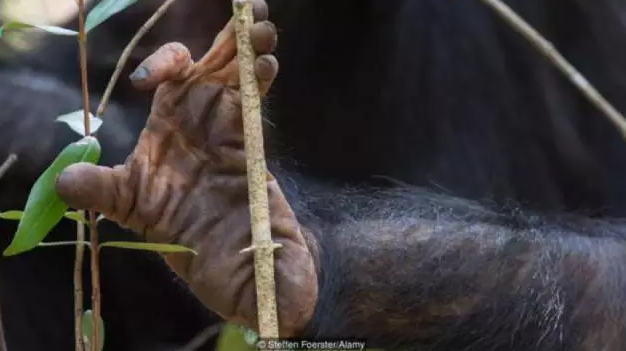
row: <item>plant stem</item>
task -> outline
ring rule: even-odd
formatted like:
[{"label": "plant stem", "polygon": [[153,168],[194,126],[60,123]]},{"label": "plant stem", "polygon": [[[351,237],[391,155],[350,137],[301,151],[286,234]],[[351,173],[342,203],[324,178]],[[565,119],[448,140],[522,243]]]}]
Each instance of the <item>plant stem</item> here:
[{"label": "plant stem", "polygon": [[[94,211],[89,211],[90,229],[90,241],[91,245],[90,256],[91,258],[90,263],[92,286],[92,323],[93,327],[90,341],[91,351],[98,351],[99,339],[99,328],[101,304],[100,297],[99,265],[98,234],[96,224],[96,217]],[[78,0],[79,34],[79,54],[84,117],[84,127],[86,135],[91,135],[90,124],[90,115],[89,96],[87,70],[87,39],[85,29],[85,9],[84,0]],[[76,261],[80,260],[78,257],[80,253],[81,269],[83,252],[78,249],[80,247],[84,250],[83,245],[77,245],[77,253]],[[83,232],[83,238],[78,238],[78,241],[84,241],[84,230]],[[78,225],[84,228],[84,224],[81,223]],[[80,325],[75,329],[80,331]],[[80,335],[82,341],[82,332]]]},{"label": "plant stem", "polygon": [[83,107],[84,117],[84,126],[86,135],[91,135],[90,122],[90,118],[89,94],[87,74],[87,55],[86,34],[84,29],[85,21],[85,7],[84,0],[78,0],[79,33],[78,37],[79,47],[79,61],[81,77],[81,87]]},{"label": "plant stem", "polygon": [[[85,16],[85,9],[84,0],[78,0],[79,36],[78,34],[79,54],[79,62],[81,81],[81,88],[84,118],[84,127],[86,135],[90,135],[90,116],[89,95],[87,75],[87,60],[86,35],[84,30]],[[82,331],[83,298],[82,271],[84,255],[84,245],[76,245],[75,253],[74,272],[74,291],[75,347],[76,351],[83,351],[84,347]],[[85,238],[85,224],[80,221],[77,225],[77,241],[82,242]],[[79,211],[84,217],[86,211]]]},{"label": "plant stem", "polygon": [[255,53],[251,45],[249,32],[253,22],[253,4],[248,0],[234,0],[233,5],[237,42],[237,54],[239,66],[244,132],[244,138],[249,194],[252,236],[252,245],[250,249],[254,252],[255,275],[259,332],[260,338],[278,338],[279,334],[275,289],[274,250],[279,246],[272,242],[269,218],[267,186],[267,169],[265,160],[260,105],[260,96],[254,68]]},{"label": "plant stem", "polygon": [[0,351],[8,351],[8,349],[6,345],[5,335],[3,325],[2,317],[2,313],[0,311]]},{"label": "plant stem", "polygon": [[[83,297],[82,272],[84,253],[85,248],[83,244],[85,236],[85,224],[82,222],[77,222],[77,243],[75,245],[75,256],[73,280],[74,288],[74,305],[75,351],[84,351],[84,346],[82,334]],[[78,211],[84,219],[85,211]]]},{"label": "plant stem", "polygon": [[140,28],[125,48],[122,53],[114,71],[108,83],[99,105],[96,112],[96,116],[102,117],[107,105],[115,85],[132,51],[144,35],[152,28],[159,18],[163,16],[167,10],[176,0],[166,0],[144,24]]},{"label": "plant stem", "polygon": [[13,154],[10,154],[4,162],[0,166],[0,178],[2,178],[6,173],[15,163],[18,159],[17,155]]},{"label": "plant stem", "polygon": [[221,329],[223,325],[220,323],[216,323],[206,328],[194,337],[188,344],[181,348],[176,351],[189,351],[200,350],[205,343],[211,338],[219,334]]},{"label": "plant stem", "polygon": [[100,345],[99,338],[104,337],[98,335],[100,322],[101,308],[100,282],[99,263],[99,252],[98,247],[99,241],[97,229],[96,217],[94,211],[89,211],[89,218],[91,231],[90,232],[91,262],[92,303],[92,308],[93,312],[92,317],[92,326],[91,351],[99,351],[98,346]]},{"label": "plant stem", "polygon": [[[49,247],[68,246],[85,246],[89,247],[91,246],[90,242],[88,242],[83,240],[81,241],[67,241],[45,242],[40,242],[37,246],[44,247]],[[83,226],[83,237],[84,235],[84,228]],[[80,213],[83,214],[82,210]],[[82,223],[84,227],[84,224],[85,223]]]}]

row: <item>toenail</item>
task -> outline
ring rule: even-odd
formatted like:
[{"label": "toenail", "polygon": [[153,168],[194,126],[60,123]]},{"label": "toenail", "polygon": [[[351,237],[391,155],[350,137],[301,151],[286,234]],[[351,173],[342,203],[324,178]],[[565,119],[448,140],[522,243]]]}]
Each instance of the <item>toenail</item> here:
[{"label": "toenail", "polygon": [[143,80],[149,77],[150,73],[148,69],[144,66],[140,66],[128,77],[132,80],[135,81],[139,80]]}]

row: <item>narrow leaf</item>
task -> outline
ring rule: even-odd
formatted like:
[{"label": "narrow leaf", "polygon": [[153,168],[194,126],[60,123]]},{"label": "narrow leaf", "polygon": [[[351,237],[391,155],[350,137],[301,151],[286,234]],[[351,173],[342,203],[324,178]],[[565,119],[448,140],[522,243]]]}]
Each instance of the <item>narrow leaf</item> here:
[{"label": "narrow leaf", "polygon": [[[81,135],[84,136],[86,135],[84,124],[84,110],[80,110],[76,111],[57,117],[55,121],[66,123],[72,130]],[[90,132],[95,133],[101,126],[103,122],[100,118],[96,117],[89,113],[90,125]]]},{"label": "narrow leaf", "polygon": [[31,30],[41,30],[52,34],[59,35],[76,36],[78,32],[64,28],[60,27],[45,25],[37,25],[24,23],[22,22],[12,21],[4,24],[0,29],[0,38],[6,31]]},{"label": "narrow leaf", "polygon": [[11,210],[12,211],[8,211],[0,213],[0,218],[10,220],[19,220],[21,219],[23,215],[23,211]]},{"label": "narrow leaf", "polygon": [[57,195],[55,188],[55,182],[58,174],[71,164],[83,162],[97,163],[100,157],[101,149],[98,140],[93,137],[86,137],[67,146],[37,180],[30,191],[24,211],[14,238],[10,245],[4,252],[5,256],[15,255],[35,248],[47,235],[52,228],[61,220],[68,208]]},{"label": "narrow leaf", "polygon": [[[91,345],[91,337],[93,333],[93,314],[92,310],[86,310],[83,315],[82,320],[82,333],[83,339],[86,345]],[[101,351],[103,350],[105,334],[104,323],[100,317],[98,320],[98,345],[97,350]]]},{"label": "narrow leaf", "polygon": [[229,323],[224,326],[222,330],[219,338],[217,344],[216,350],[227,350],[250,351],[257,351],[258,349],[250,344],[248,339],[246,339],[245,330],[242,328],[234,324]]},{"label": "narrow leaf", "polygon": [[85,27],[85,32],[89,32],[112,16],[128,7],[137,2],[137,0],[103,0],[94,7],[90,12],[86,18]]},{"label": "narrow leaf", "polygon": [[64,217],[71,220],[78,222],[81,222],[87,225],[89,225],[89,223],[84,217],[82,214],[76,211],[69,211],[64,214]]},{"label": "narrow leaf", "polygon": [[137,250],[151,251],[165,253],[190,252],[197,256],[197,252],[191,249],[184,246],[171,244],[148,243],[138,242],[131,242],[109,241],[109,242],[100,243],[99,247],[112,247],[128,249]]}]

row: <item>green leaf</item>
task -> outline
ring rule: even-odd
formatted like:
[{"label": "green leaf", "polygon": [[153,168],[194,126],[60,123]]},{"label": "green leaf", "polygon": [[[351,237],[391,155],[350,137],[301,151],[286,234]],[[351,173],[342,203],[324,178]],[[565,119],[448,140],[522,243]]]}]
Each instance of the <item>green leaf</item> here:
[{"label": "green leaf", "polygon": [[[90,341],[92,336],[93,330],[93,314],[92,310],[86,310],[83,315],[82,320],[82,331],[83,339],[86,345],[91,345]],[[98,320],[98,346],[97,350],[103,351],[105,334],[104,323],[100,317]],[[90,349],[89,347],[85,349]]]},{"label": "green leaf", "polygon": [[13,210],[9,211],[8,211],[0,213],[0,218],[10,220],[19,220],[21,219],[23,215],[23,211]]},{"label": "green leaf", "polygon": [[[81,135],[84,136],[86,135],[84,125],[84,110],[80,110],[76,111],[57,117],[55,121],[66,123],[72,130]],[[100,118],[96,117],[89,113],[90,125],[90,132],[95,133],[101,126],[103,122]]]},{"label": "green leaf", "polygon": [[152,251],[156,252],[167,253],[190,252],[197,256],[197,252],[191,249],[181,245],[165,244],[154,243],[132,242],[110,241],[108,242],[100,243],[99,247],[112,247],[129,249],[136,250]]},{"label": "green leaf", "polygon": [[68,208],[58,196],[55,189],[55,184],[58,174],[71,164],[83,162],[97,163],[100,157],[101,150],[99,142],[96,138],[88,136],[65,147],[57,157],[38,179],[33,186],[28,197],[24,212],[13,240],[3,254],[7,256],[15,255],[35,248],[47,235],[52,228],[61,220]]},{"label": "green leaf", "polygon": [[69,211],[64,214],[64,217],[71,220],[78,222],[81,222],[87,225],[89,225],[89,223],[80,212],[76,211]]},{"label": "green leaf", "polygon": [[137,2],[137,0],[103,0],[92,9],[86,18],[85,27],[85,32],[89,32],[112,16]]},{"label": "green leaf", "polygon": [[256,344],[259,340],[258,334],[251,330],[247,329],[245,329],[243,333],[243,338],[247,345],[252,346],[256,345]]},{"label": "green leaf", "polygon": [[255,351],[258,349],[255,347],[250,345],[245,338],[245,330],[238,326],[237,325],[228,323],[224,327],[218,340],[218,345],[217,350],[226,350],[249,351]]},{"label": "green leaf", "polygon": [[24,23],[22,22],[12,21],[4,24],[0,29],[0,38],[5,32],[10,31],[30,29],[31,30],[41,30],[52,34],[59,35],[76,36],[78,32],[64,28],[60,27],[45,25],[37,25]]}]

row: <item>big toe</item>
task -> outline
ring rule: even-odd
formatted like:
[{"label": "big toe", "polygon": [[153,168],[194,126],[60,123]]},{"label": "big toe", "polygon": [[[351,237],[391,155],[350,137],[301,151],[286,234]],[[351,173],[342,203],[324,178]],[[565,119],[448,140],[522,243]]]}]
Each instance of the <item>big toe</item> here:
[{"label": "big toe", "polygon": [[117,200],[117,190],[115,184],[115,175],[113,169],[88,163],[78,163],[70,166],[60,173],[56,180],[55,188],[60,198],[70,207],[78,209],[92,210],[103,213],[107,215],[111,214]]}]

